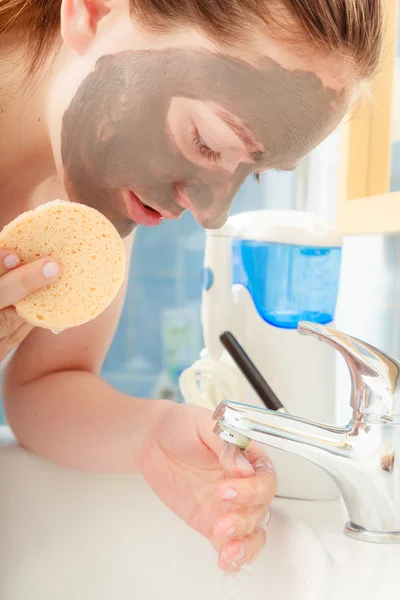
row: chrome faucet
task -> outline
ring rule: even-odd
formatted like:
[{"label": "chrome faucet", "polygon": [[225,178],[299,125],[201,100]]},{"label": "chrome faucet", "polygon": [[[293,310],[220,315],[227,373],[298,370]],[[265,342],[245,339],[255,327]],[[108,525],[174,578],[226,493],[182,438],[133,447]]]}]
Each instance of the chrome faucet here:
[{"label": "chrome faucet", "polygon": [[304,458],[320,466],[336,481],[347,508],[349,520],[345,526],[345,533],[358,540],[381,543],[400,543],[400,392],[398,383],[400,364],[396,361],[368,344],[334,329],[317,324],[303,322],[298,325],[299,333],[313,336],[337,349],[345,359],[349,369],[352,386],[350,403],[353,411],[351,420],[346,427],[339,427],[307,420],[287,414],[228,401],[221,403],[214,413],[214,418],[217,422],[214,430],[221,438],[245,449],[251,440],[281,449]]}]

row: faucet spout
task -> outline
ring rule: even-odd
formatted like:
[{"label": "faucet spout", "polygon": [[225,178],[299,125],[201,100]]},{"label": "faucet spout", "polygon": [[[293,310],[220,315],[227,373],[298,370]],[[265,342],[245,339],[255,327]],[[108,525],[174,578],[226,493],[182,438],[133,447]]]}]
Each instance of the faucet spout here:
[{"label": "faucet spout", "polygon": [[216,421],[214,432],[223,439],[238,445],[244,450],[253,441],[297,455],[323,468],[336,482],[346,505],[350,521],[346,524],[345,531],[349,536],[364,541],[384,543],[400,543],[400,512],[398,504],[398,494],[400,486],[400,467],[395,460],[400,451],[400,430],[394,438],[392,425],[376,425],[372,426],[352,420],[347,427],[337,427],[310,421],[282,413],[231,402],[222,402],[213,414]]},{"label": "faucet spout", "polygon": [[348,365],[352,383],[351,406],[354,412],[350,423],[344,427],[314,422],[284,413],[231,402],[223,402],[214,413],[216,424],[214,430],[221,438],[246,449],[251,440],[297,455],[323,468],[336,481],[350,517],[344,531],[355,539],[379,543],[400,543],[400,364],[375,348],[357,339],[321,325],[303,323],[298,326],[300,332],[309,334],[333,346],[342,353]]},{"label": "faucet spout", "polygon": [[227,401],[220,404],[213,415],[217,423],[214,431],[223,438],[223,432],[233,434],[295,454],[322,466],[325,461],[329,461],[329,455],[345,455],[349,448],[347,441],[348,435],[351,431],[351,427],[338,427],[310,421],[283,413]]}]

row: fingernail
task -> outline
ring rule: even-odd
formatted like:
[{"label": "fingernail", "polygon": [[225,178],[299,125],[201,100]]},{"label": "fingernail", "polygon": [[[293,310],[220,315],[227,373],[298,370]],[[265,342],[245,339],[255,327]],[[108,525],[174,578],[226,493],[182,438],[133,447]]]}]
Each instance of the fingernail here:
[{"label": "fingernail", "polygon": [[244,455],[240,453],[236,455],[235,460],[237,467],[238,467],[242,470],[254,470],[252,466]]},{"label": "fingernail", "polygon": [[233,535],[235,531],[235,526],[231,526],[229,530],[227,530],[227,526],[230,524],[224,521],[215,526],[214,532],[216,536],[224,539]]},{"label": "fingernail", "polygon": [[233,536],[234,532],[235,534],[236,529],[233,525],[227,532],[222,535],[223,538],[227,538]]},{"label": "fingernail", "polygon": [[8,269],[12,269],[18,266],[20,261],[18,257],[14,255],[7,255],[4,259],[4,266]]},{"label": "fingernail", "polygon": [[234,559],[235,561],[239,561],[243,559],[245,555],[245,552],[243,546],[238,552]]},{"label": "fingernail", "polygon": [[60,272],[60,268],[58,264],[54,262],[47,262],[44,266],[42,270],[43,275],[48,279],[50,279],[54,278],[58,276]]},{"label": "fingernail", "polygon": [[237,492],[233,489],[228,489],[223,493],[222,498],[222,499],[226,500],[230,500],[236,498],[237,496]]}]

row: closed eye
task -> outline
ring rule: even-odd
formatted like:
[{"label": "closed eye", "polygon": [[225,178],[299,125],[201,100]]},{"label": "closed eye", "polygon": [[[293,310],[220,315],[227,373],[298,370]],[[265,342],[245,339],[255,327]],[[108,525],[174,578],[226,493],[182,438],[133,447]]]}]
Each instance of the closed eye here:
[{"label": "closed eye", "polygon": [[198,128],[194,128],[192,135],[193,139],[193,143],[196,148],[201,156],[207,158],[211,162],[216,163],[220,161],[222,157],[221,152],[214,151],[207,145],[201,137],[197,129]]}]

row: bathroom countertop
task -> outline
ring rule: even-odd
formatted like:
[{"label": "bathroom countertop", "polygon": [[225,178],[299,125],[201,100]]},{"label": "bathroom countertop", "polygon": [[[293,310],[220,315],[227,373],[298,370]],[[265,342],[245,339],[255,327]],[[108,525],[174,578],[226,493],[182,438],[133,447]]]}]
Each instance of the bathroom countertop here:
[{"label": "bathroom countertop", "polygon": [[[0,600],[131,600],[140,594],[141,600],[154,600],[161,596],[178,600],[225,600],[221,594],[223,577],[216,567],[216,555],[208,542],[192,531],[165,508],[139,475],[102,475],[68,471],[34,457],[14,443],[5,428],[0,430]],[[400,546],[382,546],[357,542],[342,534],[345,518],[340,501],[326,502],[293,501],[278,498],[273,503],[267,545],[255,565],[255,575],[241,574],[230,587],[239,599],[245,593],[262,599],[277,598],[281,600],[397,600],[400,594]]]}]

